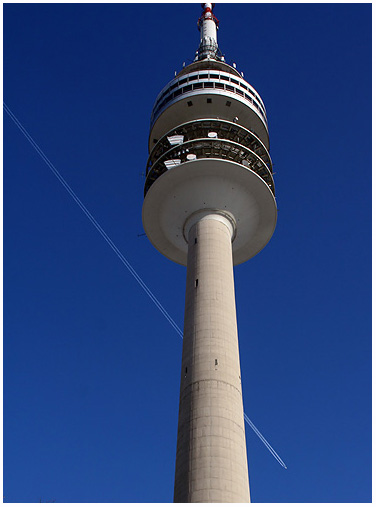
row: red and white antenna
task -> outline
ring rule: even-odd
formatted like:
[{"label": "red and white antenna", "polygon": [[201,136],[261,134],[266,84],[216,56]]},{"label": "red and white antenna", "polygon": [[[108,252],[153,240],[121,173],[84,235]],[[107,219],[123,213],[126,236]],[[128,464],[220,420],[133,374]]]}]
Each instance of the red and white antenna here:
[{"label": "red and white antenna", "polygon": [[200,31],[200,44],[198,52],[198,59],[201,60],[205,58],[212,58],[217,59],[217,53],[218,49],[217,36],[218,25],[219,23],[217,19],[214,15],[212,11],[215,4],[209,3],[201,3],[203,10],[202,14],[198,21],[198,28]]}]

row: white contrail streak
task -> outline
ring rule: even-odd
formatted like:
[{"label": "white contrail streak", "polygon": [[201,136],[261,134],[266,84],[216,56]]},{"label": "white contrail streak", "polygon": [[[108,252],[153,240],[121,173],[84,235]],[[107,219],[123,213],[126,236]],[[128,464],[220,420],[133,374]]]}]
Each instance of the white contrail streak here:
[{"label": "white contrail streak", "polygon": [[[180,337],[183,338],[183,333],[182,331],[152,292],[106,233],[85,206],[48,158],[12,112],[8,106],[3,101],[3,106],[5,111],[43,160],[87,217],[118,257],[145,292],[161,312]],[[287,467],[277,453],[254,425],[247,415],[244,413],[245,420],[264,444],[281,466],[287,469]]]},{"label": "white contrail streak", "polygon": [[143,281],[124,256],[119,250],[107,234],[88,210],[59,172],[47,157],[38,145],[28,133],[6,104],[3,102],[4,109],[26,138],[41,157],[50,169],[67,191],[108,244],[126,267],[145,292],[165,317],[181,338],[183,338],[183,333],[175,322],[156,297]]},{"label": "white contrail streak", "polygon": [[256,427],[245,413],[244,412],[244,416],[245,420],[264,444],[272,455],[283,468],[287,469],[287,467],[283,461],[277,453],[272,447],[269,443]]}]

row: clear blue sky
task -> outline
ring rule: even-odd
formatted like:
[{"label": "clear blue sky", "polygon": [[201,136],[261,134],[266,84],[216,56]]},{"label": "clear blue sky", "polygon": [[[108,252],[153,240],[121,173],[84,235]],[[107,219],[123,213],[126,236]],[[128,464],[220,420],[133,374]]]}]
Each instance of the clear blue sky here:
[{"label": "clear blue sky", "polygon": [[[236,295],[245,411],[286,462],[287,471],[276,462],[250,428],[246,428],[251,494],[254,502],[371,502],[371,4],[220,4],[214,10],[220,22],[219,45],[228,63],[234,62],[261,95],[268,113],[279,217],[275,234],[265,249],[249,262],[235,268]],[[7,115],[4,119],[4,502],[172,502],[182,342]],[[4,100],[175,320],[183,327],[185,269],[162,257],[143,236],[141,214],[150,112],[158,92],[193,57],[200,41],[196,23],[201,11],[198,4],[4,4]]]}]

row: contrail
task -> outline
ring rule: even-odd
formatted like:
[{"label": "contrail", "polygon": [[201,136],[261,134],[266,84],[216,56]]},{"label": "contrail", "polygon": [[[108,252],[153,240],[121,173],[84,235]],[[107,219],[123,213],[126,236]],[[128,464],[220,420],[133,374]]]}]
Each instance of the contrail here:
[{"label": "contrail", "polygon": [[[8,106],[3,101],[3,106],[5,111],[33,147],[66,190],[108,244],[135,279],[149,297],[181,338],[183,338],[183,332],[156,297],[137,273],[131,265],[89,211],[52,163],[47,157],[42,150],[15,116]],[[265,438],[259,431],[244,412],[244,419],[264,444],[269,451],[282,467],[287,468],[285,464]]]},{"label": "contrail", "polygon": [[3,102],[4,109],[26,138],[41,157],[50,169],[88,218],[101,235],[119,258],[139,284],[153,302],[165,317],[181,338],[183,338],[183,333],[175,322],[156,297],[133,268],[124,256],[119,250],[113,242],[72,189],[59,172],[47,157],[38,145],[22,125],[7,105]]},{"label": "contrail", "polygon": [[272,455],[283,468],[287,469],[287,467],[283,461],[277,453],[261,433],[256,427],[245,413],[244,414],[244,418],[245,420],[264,444]]}]

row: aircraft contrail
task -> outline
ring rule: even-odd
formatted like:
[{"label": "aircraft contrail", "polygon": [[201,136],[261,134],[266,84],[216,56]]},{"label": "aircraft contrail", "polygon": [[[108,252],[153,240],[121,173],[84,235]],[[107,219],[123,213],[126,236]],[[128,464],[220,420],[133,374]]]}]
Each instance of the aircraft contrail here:
[{"label": "aircraft contrail", "polygon": [[[183,332],[156,297],[137,273],[128,261],[116,246],[111,239],[99,224],[52,163],[6,104],[4,101],[3,106],[5,111],[26,138],[73,199],[118,257],[141,287],[171,325],[180,337],[183,338]],[[286,465],[261,433],[244,412],[244,419],[260,439],[272,455],[283,468],[287,469]]]},{"label": "aircraft contrail", "polygon": [[152,292],[143,281],[131,265],[99,224],[62,176],[30,135],[15,116],[7,105],[3,103],[5,110],[10,117],[26,138],[41,157],[50,169],[84,213],[112,249],[149,297],[165,317],[182,339],[183,333],[170,315]]},{"label": "aircraft contrail", "polygon": [[253,430],[267,448],[269,451],[277,461],[283,468],[287,469],[287,467],[283,461],[277,453],[261,433],[256,427],[245,413],[244,414],[244,419]]}]

